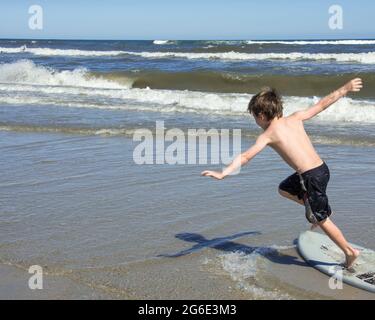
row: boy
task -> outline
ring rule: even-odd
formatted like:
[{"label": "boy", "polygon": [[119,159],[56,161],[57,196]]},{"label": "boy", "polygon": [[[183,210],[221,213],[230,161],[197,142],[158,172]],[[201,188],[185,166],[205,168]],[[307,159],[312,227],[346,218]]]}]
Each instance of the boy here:
[{"label": "boy", "polygon": [[326,188],[330,177],[328,168],[318,155],[304,129],[303,122],[312,118],[350,92],[358,92],[362,87],[362,80],[357,77],[321,100],[313,106],[304,110],[296,112],[284,118],[281,98],[274,89],[265,89],[253,97],[248,106],[249,113],[253,115],[256,122],[264,131],[257,139],[255,144],[246,151],[235,158],[232,163],[221,172],[209,171],[203,171],[202,175],[222,179],[248,162],[268,145],[276,151],[296,172],[280,183],[278,192],[283,196],[305,206],[306,217],[314,226],[319,225],[322,229],[338,246],[344,252],[346,259],[345,267],[350,268],[359,255],[359,251],[350,246],[339,229],[329,218],[331,211],[326,193]]}]

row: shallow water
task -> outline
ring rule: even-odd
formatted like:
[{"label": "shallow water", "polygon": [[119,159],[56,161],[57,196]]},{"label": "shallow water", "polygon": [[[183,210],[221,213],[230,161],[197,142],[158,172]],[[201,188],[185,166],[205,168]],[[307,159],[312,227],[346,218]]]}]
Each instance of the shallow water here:
[{"label": "shallow water", "polygon": [[[277,193],[278,182],[292,172],[271,149],[260,154],[236,176],[220,181],[200,177],[200,172],[211,165],[135,165],[132,155],[135,142],[128,138],[50,133],[1,132],[0,142],[2,177],[0,187],[0,252],[1,262],[26,270],[32,264],[44,266],[50,276],[67,277],[77,283],[120,298],[185,298],[302,299],[336,297],[352,298],[362,294],[349,287],[341,296],[327,292],[325,277],[298,260],[293,241],[307,227],[302,208],[279,197]],[[318,150],[331,169],[331,177],[328,193],[334,212],[334,219],[351,242],[374,249],[373,234],[375,227],[375,218],[373,213],[375,185],[374,159],[375,148],[334,145],[317,145]],[[304,287],[302,278],[307,277],[318,277],[324,286]],[[293,280],[286,277],[284,269],[289,266],[294,275]],[[243,146],[253,141],[244,139]],[[21,295],[23,289],[16,292]]]}]

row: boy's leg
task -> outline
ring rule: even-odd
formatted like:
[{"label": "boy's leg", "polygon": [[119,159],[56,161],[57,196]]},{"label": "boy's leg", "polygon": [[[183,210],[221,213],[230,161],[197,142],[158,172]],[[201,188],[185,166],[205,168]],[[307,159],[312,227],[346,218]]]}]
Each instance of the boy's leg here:
[{"label": "boy's leg", "polygon": [[[283,190],[279,189],[279,194],[284,197],[291,200],[296,202],[301,205],[305,206],[305,204],[303,200],[298,198],[298,196],[293,195]],[[311,230],[315,229],[318,225],[316,224],[312,224],[311,226]]]},{"label": "boy's leg", "polygon": [[322,229],[329,237],[344,253],[346,257],[346,262],[345,267],[350,268],[353,264],[353,263],[359,255],[359,251],[351,247],[346,240],[339,228],[328,218],[325,219],[325,220],[318,223],[319,225]]},{"label": "boy's leg", "polygon": [[298,198],[298,197],[287,192],[281,189],[279,189],[279,194],[284,197],[294,201],[302,205],[304,205],[304,204],[303,200]]},{"label": "boy's leg", "polygon": [[[344,253],[346,257],[346,262],[345,267],[350,268],[353,263],[359,255],[359,251],[351,247],[347,242],[339,228],[327,217],[324,221],[317,223],[322,229],[329,237]],[[279,193],[283,196],[300,204],[304,205],[303,200],[283,190],[279,189]],[[318,226],[313,224],[311,229],[313,229]]]}]

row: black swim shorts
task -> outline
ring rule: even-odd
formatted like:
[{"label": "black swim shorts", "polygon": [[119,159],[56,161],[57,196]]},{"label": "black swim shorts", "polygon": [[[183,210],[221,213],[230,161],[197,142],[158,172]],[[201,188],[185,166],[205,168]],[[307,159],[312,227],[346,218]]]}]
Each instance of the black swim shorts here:
[{"label": "black swim shorts", "polygon": [[[306,195],[313,214],[318,222],[324,221],[328,217],[330,216],[332,212],[328,200],[326,193],[326,189],[330,176],[329,168],[324,161],[323,164],[317,167],[307,171],[301,174],[295,173],[288,177],[280,183],[279,188],[284,191],[288,192],[290,194],[298,197],[298,199],[303,199]],[[303,179],[304,189],[301,183],[301,177]]]}]

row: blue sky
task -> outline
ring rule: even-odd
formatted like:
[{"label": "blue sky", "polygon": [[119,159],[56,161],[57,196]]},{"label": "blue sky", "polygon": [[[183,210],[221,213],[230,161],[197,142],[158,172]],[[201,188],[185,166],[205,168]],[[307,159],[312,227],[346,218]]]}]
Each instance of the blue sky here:
[{"label": "blue sky", "polygon": [[[244,0],[190,0],[186,1],[178,0],[67,0],[0,0],[0,38],[43,38],[66,39],[278,39],[375,38],[375,24],[373,20],[375,12],[375,0],[312,0],[308,1],[286,0],[266,0],[262,1]],[[41,5],[44,11],[43,30],[30,30],[28,26],[29,14],[29,6],[34,4]],[[342,30],[331,30],[328,26],[329,15],[328,8],[334,4],[342,5],[344,17],[344,25]]]}]

